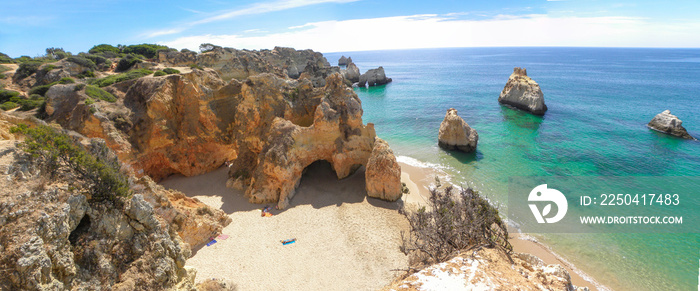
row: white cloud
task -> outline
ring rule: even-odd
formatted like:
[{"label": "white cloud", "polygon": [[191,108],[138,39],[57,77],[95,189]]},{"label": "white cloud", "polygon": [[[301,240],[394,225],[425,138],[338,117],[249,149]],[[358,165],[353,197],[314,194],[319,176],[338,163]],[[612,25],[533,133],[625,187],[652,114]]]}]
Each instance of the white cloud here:
[{"label": "white cloud", "polygon": [[251,15],[267,13],[312,5],[328,3],[345,3],[358,1],[360,0],[278,0],[278,1],[254,4],[248,7],[240,9],[225,12],[190,23],[191,26],[229,19],[246,15]]},{"label": "white cloud", "polygon": [[163,43],[171,47],[196,49],[201,43],[212,43],[223,46],[252,49],[271,48],[275,46],[286,46],[302,49],[309,48],[324,52],[445,47],[505,46],[590,46],[613,47],[700,47],[700,22],[669,23],[663,24],[652,23],[643,18],[621,17],[552,17],[544,15],[530,15],[517,17],[503,16],[487,20],[459,20],[433,15],[414,15],[406,16],[308,23],[301,26],[308,29],[256,36],[226,35],[202,35],[181,37]]},{"label": "white cloud", "polygon": [[[142,37],[150,38],[167,35],[178,34],[192,27],[213,22],[225,20],[248,15],[253,15],[286,10],[296,8],[318,4],[333,3],[346,3],[359,1],[361,0],[276,0],[278,1],[257,3],[244,8],[229,11],[208,16],[199,20],[183,24],[178,27],[154,31],[148,33],[144,33]],[[203,14],[200,11],[185,9],[194,13]]]}]

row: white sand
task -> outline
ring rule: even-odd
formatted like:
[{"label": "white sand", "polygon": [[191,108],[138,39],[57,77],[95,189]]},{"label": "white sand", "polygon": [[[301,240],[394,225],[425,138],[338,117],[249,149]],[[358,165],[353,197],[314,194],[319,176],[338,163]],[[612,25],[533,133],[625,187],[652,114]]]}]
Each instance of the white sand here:
[{"label": "white sand", "polygon": [[[260,209],[265,205],[249,204],[241,192],[225,187],[227,169],[223,168],[201,176],[187,178],[179,176],[168,178],[161,183],[166,187],[177,189],[214,207],[220,208],[230,215],[233,221],[222,233],[231,236],[211,246],[199,248],[186,263],[198,270],[197,282],[210,278],[216,278],[233,282],[242,290],[377,290],[390,283],[399,273],[390,270],[407,268],[407,257],[399,250],[401,230],[407,230],[407,223],[397,210],[402,201],[392,203],[365,197],[364,169],[345,179],[338,181],[329,164],[313,164],[304,175],[289,208],[283,211],[273,210],[274,217],[262,218]],[[296,237],[297,242],[285,246],[279,241]]]}]

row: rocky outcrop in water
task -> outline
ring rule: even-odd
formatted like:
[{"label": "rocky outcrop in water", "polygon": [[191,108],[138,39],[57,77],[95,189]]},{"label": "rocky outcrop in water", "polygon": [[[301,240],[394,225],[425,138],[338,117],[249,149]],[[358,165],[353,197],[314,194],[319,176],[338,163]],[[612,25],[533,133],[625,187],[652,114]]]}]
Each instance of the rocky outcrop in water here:
[{"label": "rocky outcrop in water", "polygon": [[401,167],[397,162],[394,154],[387,142],[378,137],[375,140],[373,149],[366,166],[365,177],[366,175],[366,187],[368,196],[390,201],[395,201],[401,198],[402,194],[401,171]]},{"label": "rocky outcrop in water", "polygon": [[476,150],[478,139],[478,133],[465,122],[462,118],[457,115],[457,110],[453,108],[448,109],[444,119],[441,124],[439,129],[438,142],[439,146],[447,150],[459,150],[465,152],[472,152]]},{"label": "rocky outcrop in water", "polygon": [[570,274],[562,267],[556,264],[548,265],[538,258],[528,254],[516,253],[511,256],[512,260],[500,250],[483,248],[476,251],[461,254],[446,262],[435,264],[392,284],[386,289],[397,290],[497,290],[557,290],[588,291],[588,287],[577,287],[572,284]]},{"label": "rocky outcrop in water", "polygon": [[341,57],[338,61],[338,65],[340,66],[344,66],[348,65],[353,62],[351,57],[346,58],[345,56],[341,56]]},{"label": "rocky outcrop in water", "polygon": [[543,115],[547,111],[547,107],[545,104],[543,94],[538,84],[528,76],[525,68],[516,67],[510,76],[505,86],[498,99],[499,103],[511,106],[519,109],[524,110],[536,115]]},{"label": "rocky outcrop in water", "polygon": [[647,125],[648,127],[657,131],[682,138],[696,140],[694,137],[692,137],[682,125],[682,121],[676,116],[672,114],[669,110],[666,110],[661,113],[657,114]]},{"label": "rocky outcrop in water", "polygon": [[364,73],[359,78],[358,86],[362,87],[369,86],[377,86],[386,84],[392,81],[392,79],[386,77],[385,73],[384,68],[380,66],[376,69],[371,69]]},{"label": "rocky outcrop in water", "polygon": [[342,73],[344,77],[348,82],[351,85],[360,81],[360,71],[359,69],[354,63],[350,62],[345,69],[341,70]]}]

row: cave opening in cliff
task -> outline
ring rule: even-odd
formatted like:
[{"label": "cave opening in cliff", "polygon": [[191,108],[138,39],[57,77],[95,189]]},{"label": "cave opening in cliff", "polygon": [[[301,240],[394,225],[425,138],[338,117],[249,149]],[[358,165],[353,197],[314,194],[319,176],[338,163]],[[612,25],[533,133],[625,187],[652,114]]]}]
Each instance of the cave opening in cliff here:
[{"label": "cave opening in cliff", "polygon": [[78,225],[69,235],[69,240],[71,244],[71,245],[75,246],[81,237],[88,233],[89,228],[91,223],[90,219],[88,215],[84,215],[82,219],[80,221]]},{"label": "cave opening in cliff", "polygon": [[312,163],[305,168],[295,192],[294,196],[290,201],[290,205],[311,205],[315,208],[319,208],[334,205],[338,206],[345,203],[357,203],[363,201],[366,195],[364,173],[362,165],[356,165],[356,171],[351,171],[351,175],[339,180],[338,176],[331,163],[325,160],[319,160]]}]

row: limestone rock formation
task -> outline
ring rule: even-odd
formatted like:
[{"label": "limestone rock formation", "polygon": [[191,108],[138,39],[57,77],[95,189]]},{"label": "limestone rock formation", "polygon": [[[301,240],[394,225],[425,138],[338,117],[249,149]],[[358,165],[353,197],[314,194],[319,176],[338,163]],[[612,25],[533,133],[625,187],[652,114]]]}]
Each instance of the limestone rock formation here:
[{"label": "limestone rock formation", "polygon": [[291,78],[296,79],[306,69],[307,65],[312,64],[320,68],[327,68],[331,65],[322,54],[311,50],[296,50],[292,48],[276,47],[272,50],[250,51],[214,46],[212,50],[204,53],[168,51],[158,52],[158,62],[170,66],[186,66],[195,65],[215,69],[225,82],[231,79],[243,80],[248,77],[264,73],[272,73],[279,76],[286,75]]},{"label": "limestone rock formation", "polygon": [[511,106],[519,109],[524,110],[536,115],[543,115],[547,111],[547,107],[545,104],[543,94],[538,84],[528,76],[525,68],[516,67],[511,75],[498,99],[499,103]]},{"label": "limestone rock formation", "polygon": [[359,82],[360,78],[360,71],[359,69],[354,63],[350,62],[345,69],[341,71],[345,79],[349,81],[350,85]]},{"label": "limestone rock formation", "polygon": [[237,50],[230,48],[217,48],[208,52],[202,53],[197,56],[197,65],[209,68],[216,70],[224,81],[228,81],[232,79],[242,80],[252,76],[264,73],[273,73],[281,75],[283,71],[279,68],[273,67],[270,63],[264,60],[260,54],[252,51],[244,50]]},{"label": "limestone rock formation", "polygon": [[353,90],[344,84],[342,76],[336,73],[328,77],[326,87],[319,91],[325,92],[313,114],[313,123],[303,126],[284,118],[274,117],[267,133],[267,140],[257,148],[257,155],[254,150],[245,160],[256,166],[244,168],[255,169],[249,173],[240,173],[241,167],[233,166],[230,173],[232,179],[245,178],[247,174],[251,177],[246,194],[252,202],[262,203],[277,202],[280,208],[285,208],[294,194],[304,168],[316,161],[323,160],[330,162],[339,179],[347,177],[361,166],[366,164],[372,151],[376,135],[372,124],[364,125],[361,118],[362,114],[361,102]]},{"label": "limestone rock formation", "polygon": [[338,61],[338,65],[341,66],[343,66],[348,65],[349,61],[348,63],[348,58],[347,58],[343,55]]},{"label": "limestone rock formation", "polygon": [[402,194],[401,171],[401,167],[397,162],[394,154],[387,142],[376,136],[372,152],[366,166],[365,176],[366,180],[367,196],[390,201],[395,201],[401,198]]},{"label": "limestone rock formation", "polygon": [[310,80],[314,87],[324,87],[326,84],[326,78],[332,74],[341,72],[340,71],[339,67],[319,67],[317,64],[309,63],[299,77],[301,79],[306,79]]},{"label": "limestone rock formation", "polygon": [[392,79],[386,77],[384,69],[381,66],[376,69],[371,69],[366,72],[359,77],[359,81],[358,86],[362,87],[369,86],[377,86],[386,84],[392,81]]},{"label": "limestone rock formation", "polygon": [[[81,182],[68,173],[63,173],[51,179],[17,147],[17,141],[0,141],[0,149],[4,154],[0,159],[0,187],[14,191],[0,191],[0,258],[0,290],[61,290],[107,288],[114,290],[152,290],[161,289],[194,290],[194,271],[183,267],[190,254],[190,246],[176,233],[178,224],[193,224],[206,225],[206,220],[196,220],[196,212],[184,212],[173,210],[167,197],[145,188],[135,189],[134,195],[126,200],[123,206],[107,202],[89,201],[80,189]],[[158,215],[159,210],[170,209],[176,218],[170,221]],[[226,216],[219,210],[209,209],[213,216]],[[198,202],[199,207],[207,206]],[[218,225],[219,232],[224,226]]]},{"label": "limestone rock formation", "polygon": [[[361,102],[339,72],[339,68],[325,66],[324,59],[311,52],[277,49],[258,53],[225,50],[210,52],[205,58],[239,54],[267,63],[256,66],[273,72],[252,75],[241,81],[234,79],[227,83],[222,80],[219,73],[211,69],[198,70],[159,77],[145,77],[119,83],[103,88],[116,96],[118,100],[113,103],[97,100],[89,105],[84,90],[74,85],[54,85],[47,94],[47,120],[90,137],[104,138],[109,147],[140,176],[146,174],[157,181],[174,173],[189,176],[202,174],[216,169],[229,162],[229,186],[247,190],[246,194],[252,202],[264,203],[278,202],[279,207],[285,207],[293,195],[304,168],[317,160],[327,160],[332,164],[339,178],[347,177],[361,166],[366,165],[373,148],[375,135],[372,124],[363,125]],[[317,62],[309,61],[298,80],[290,79],[264,59],[273,54],[280,56],[295,52],[303,58],[313,57]]]},{"label": "limestone rock formation", "polygon": [[448,150],[460,150],[466,152],[472,152],[476,150],[478,139],[478,133],[465,122],[462,118],[457,115],[457,110],[453,108],[448,109],[444,119],[440,126],[438,138],[439,146]]},{"label": "limestone rock formation", "polygon": [[467,290],[471,289],[484,290],[559,290],[588,291],[588,287],[577,287],[572,284],[570,274],[562,267],[556,264],[546,265],[541,259],[528,254],[516,253],[512,255],[512,262],[501,250],[484,248],[474,252],[463,253],[446,262],[433,265],[423,269],[402,280],[393,283],[385,289],[401,291],[406,290]]},{"label": "limestone rock formation", "polygon": [[682,138],[696,140],[694,137],[692,137],[682,125],[682,121],[676,116],[671,114],[670,110],[666,110],[661,113],[657,114],[647,125],[648,127],[657,131]]}]

